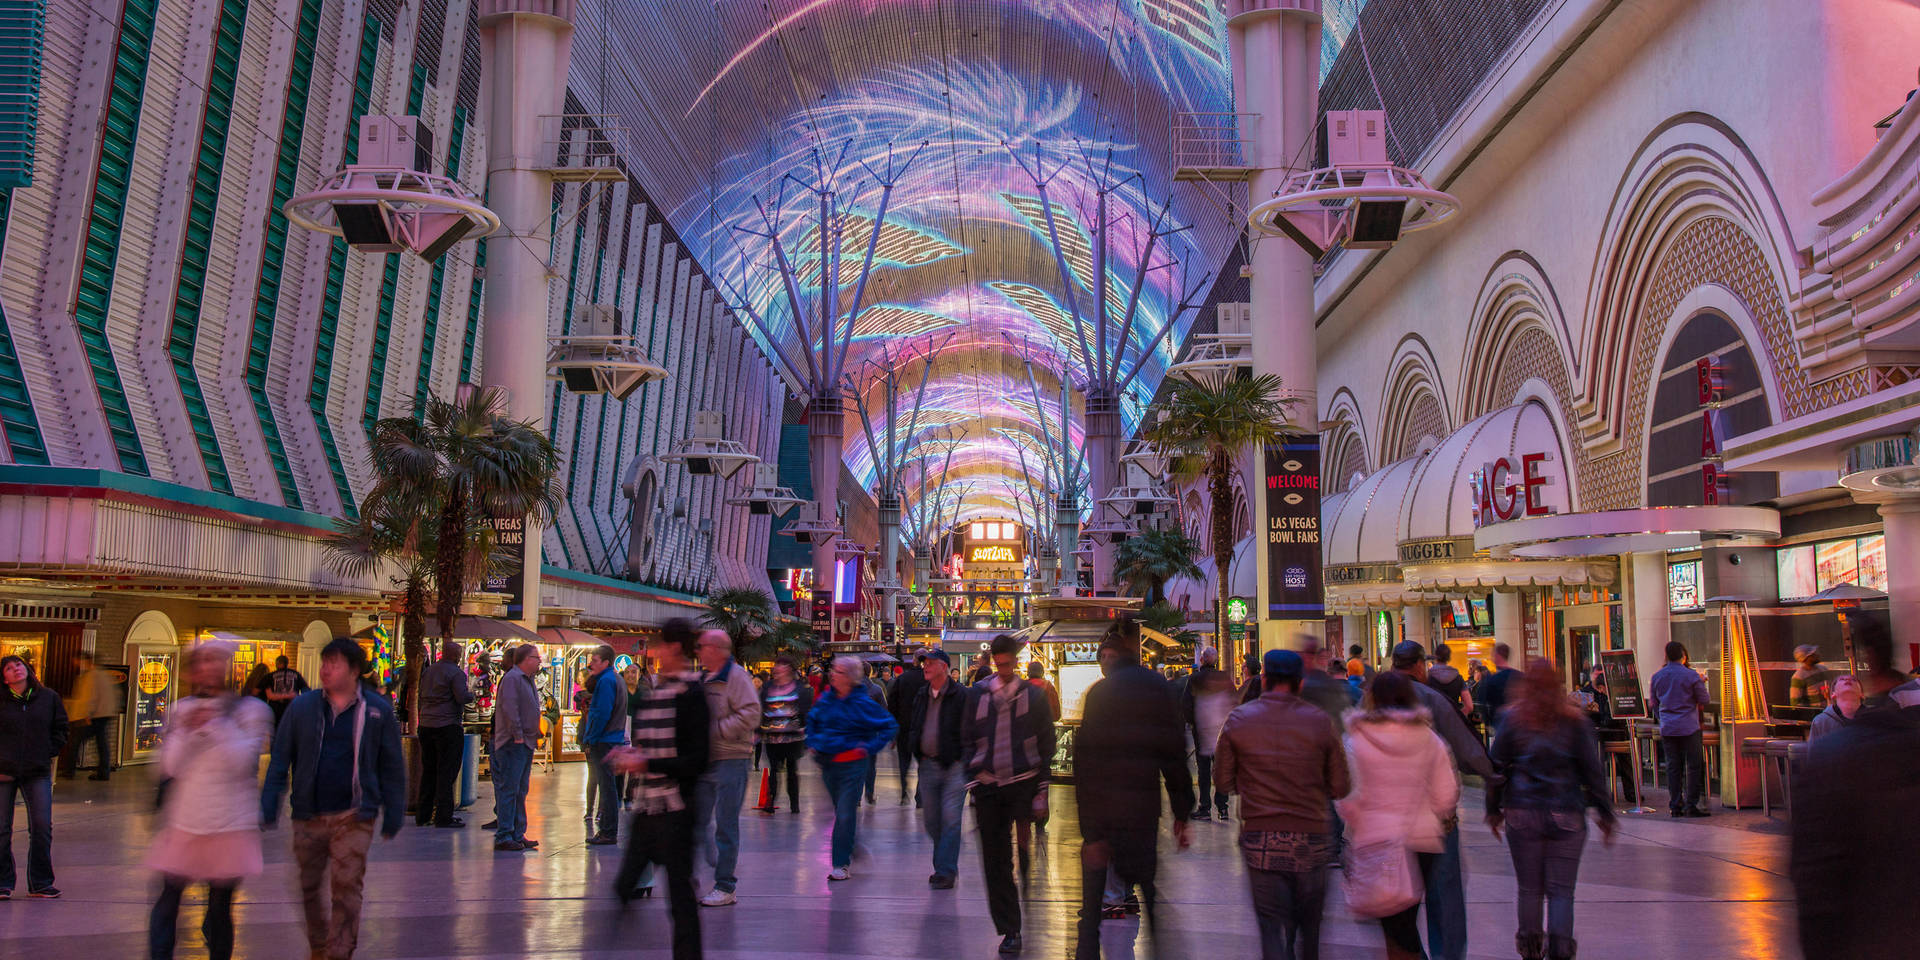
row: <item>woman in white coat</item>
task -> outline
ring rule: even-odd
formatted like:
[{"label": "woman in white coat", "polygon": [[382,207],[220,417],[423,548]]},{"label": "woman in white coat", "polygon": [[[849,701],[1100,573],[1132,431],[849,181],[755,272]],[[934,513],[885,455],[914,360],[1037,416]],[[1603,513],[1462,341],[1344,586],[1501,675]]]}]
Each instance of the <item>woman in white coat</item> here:
[{"label": "woman in white coat", "polygon": [[183,675],[193,693],[172,703],[159,750],[159,770],[163,784],[159,811],[160,823],[145,863],[162,875],[162,890],[150,916],[149,955],[156,960],[172,957],[181,895],[189,884],[203,881],[210,888],[202,930],[211,960],[228,960],[233,950],[232,900],[240,879],[261,873],[259,759],[272,734],[272,711],[258,699],[237,695],[231,684],[232,643],[213,641],[191,647],[183,658]]},{"label": "woman in white coat", "polygon": [[[1431,729],[1429,712],[1419,706],[1410,678],[1403,674],[1383,671],[1374,678],[1366,708],[1346,714],[1344,741],[1353,787],[1347,797],[1336,802],[1336,809],[1345,823],[1349,848],[1359,853],[1376,844],[1395,844],[1424,861],[1442,852],[1447,823],[1456,818],[1460,787],[1451,754],[1443,740]],[[1410,906],[1380,918],[1389,959],[1425,958],[1417,923],[1420,897],[1416,886]],[[1425,869],[1410,871],[1416,881]]]}]

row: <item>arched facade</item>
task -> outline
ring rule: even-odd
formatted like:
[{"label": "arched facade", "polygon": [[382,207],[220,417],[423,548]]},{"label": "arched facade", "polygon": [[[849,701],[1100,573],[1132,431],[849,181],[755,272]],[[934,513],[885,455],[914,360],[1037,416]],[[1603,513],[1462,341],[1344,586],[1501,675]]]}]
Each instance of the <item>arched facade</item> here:
[{"label": "arched facade", "polygon": [[1449,428],[1446,395],[1432,352],[1425,341],[1416,335],[1409,335],[1400,341],[1389,365],[1381,396],[1380,459],[1386,461],[1403,459],[1429,448],[1447,434]]}]

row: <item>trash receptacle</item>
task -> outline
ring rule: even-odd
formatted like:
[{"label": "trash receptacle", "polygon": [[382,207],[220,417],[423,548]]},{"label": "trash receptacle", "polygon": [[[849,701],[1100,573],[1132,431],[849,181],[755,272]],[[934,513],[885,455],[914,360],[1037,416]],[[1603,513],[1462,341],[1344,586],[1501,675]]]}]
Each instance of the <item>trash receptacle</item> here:
[{"label": "trash receptacle", "polygon": [[477,768],[480,738],[478,734],[468,734],[463,737],[464,746],[457,806],[463,808],[470,806],[476,801],[477,783]]}]

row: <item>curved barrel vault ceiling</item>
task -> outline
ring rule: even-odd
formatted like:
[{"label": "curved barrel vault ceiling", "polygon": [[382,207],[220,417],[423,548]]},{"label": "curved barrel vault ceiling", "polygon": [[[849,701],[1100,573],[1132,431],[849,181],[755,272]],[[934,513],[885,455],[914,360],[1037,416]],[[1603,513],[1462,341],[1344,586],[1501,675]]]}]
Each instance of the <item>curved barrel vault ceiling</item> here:
[{"label": "curved barrel vault ceiling", "polygon": [[[880,172],[922,150],[895,188],[846,366],[881,438],[888,428],[881,371],[897,370],[896,436],[906,434],[925,356],[940,344],[902,476],[910,505],[939,483],[942,466],[969,488],[959,516],[1019,515],[1013,501],[1029,496],[1019,452],[1037,479],[1046,430],[1059,440],[1059,377],[1082,381],[1084,368],[1034,181],[1006,149],[1012,144],[1031,168],[1037,143],[1047,170],[1072,157],[1049,190],[1082,316],[1091,317],[1093,189],[1100,167],[1127,181],[1110,199],[1110,256],[1104,285],[1114,318],[1121,316],[1153,216],[1170,197],[1169,226],[1191,227],[1157,247],[1126,352],[1130,365],[1184,293],[1168,253],[1184,262],[1191,285],[1221,263],[1240,232],[1209,188],[1173,182],[1167,139],[1175,113],[1232,111],[1223,12],[1214,0],[657,0],[645,3],[580,0],[570,82],[584,109],[627,131],[632,172],[718,284],[721,300],[749,305],[767,321],[774,342],[761,345],[800,364],[800,339],[766,240],[740,232],[764,229],[755,202],[774,205],[778,229],[808,298],[819,296],[818,203],[786,175],[811,181],[843,156],[839,203],[846,211],[840,310],[847,312],[879,199],[878,185],[858,164]],[[1184,338],[1191,314],[1156,349],[1122,400],[1124,427],[1131,431]],[[847,466],[869,490],[875,483],[874,451],[850,402],[845,433]],[[1329,38],[1362,0],[1328,0]],[[1024,366],[1029,359],[1047,413],[1044,430]],[[1083,446],[1077,390],[1068,449]],[[1322,63],[1331,64],[1339,42],[1330,38]]]}]

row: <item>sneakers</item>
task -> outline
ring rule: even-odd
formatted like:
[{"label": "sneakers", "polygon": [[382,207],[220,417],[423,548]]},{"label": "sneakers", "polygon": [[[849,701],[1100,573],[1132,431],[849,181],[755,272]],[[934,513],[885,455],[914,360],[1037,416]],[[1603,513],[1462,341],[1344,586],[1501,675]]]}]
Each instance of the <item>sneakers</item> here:
[{"label": "sneakers", "polygon": [[494,844],[494,850],[505,852],[515,852],[527,849],[527,846],[518,841],[509,839],[498,841]]},{"label": "sneakers", "polygon": [[9,901],[11,898],[12,890],[5,888],[0,888],[0,902]]},{"label": "sneakers", "polygon": [[1013,933],[1005,936],[998,948],[998,953],[1003,956],[1017,955],[1022,952],[1023,946],[1019,933]]},{"label": "sneakers", "polygon": [[1202,808],[1193,812],[1190,819],[1196,821],[1209,821],[1212,819],[1210,810]]},{"label": "sneakers", "polygon": [[61,891],[54,887],[49,886],[44,888],[29,891],[29,898],[48,899],[58,899],[61,895]]},{"label": "sneakers", "polygon": [[1103,919],[1110,920],[1123,920],[1127,915],[1127,910],[1124,905],[1104,905],[1102,913]]},{"label": "sneakers", "polygon": [[941,890],[947,890],[954,889],[956,884],[956,878],[949,876],[936,874],[929,877],[929,884],[932,889]]},{"label": "sneakers", "polygon": [[700,900],[700,905],[706,907],[716,907],[732,905],[737,902],[734,893],[715,888]]},{"label": "sneakers", "polygon": [[829,881],[844,881],[850,879],[851,875],[847,867],[834,867],[828,876]]},{"label": "sneakers", "polygon": [[532,839],[525,839],[523,838],[518,841],[521,845],[527,849],[536,849],[539,845],[539,841]]}]

